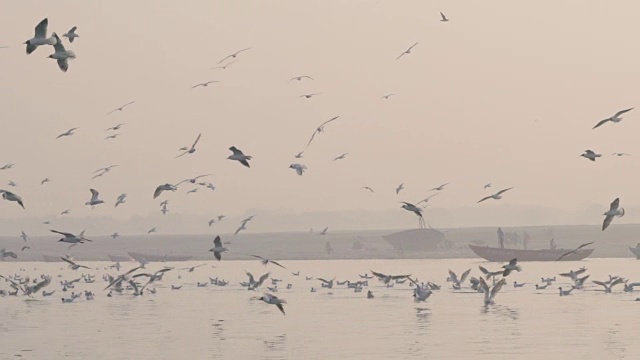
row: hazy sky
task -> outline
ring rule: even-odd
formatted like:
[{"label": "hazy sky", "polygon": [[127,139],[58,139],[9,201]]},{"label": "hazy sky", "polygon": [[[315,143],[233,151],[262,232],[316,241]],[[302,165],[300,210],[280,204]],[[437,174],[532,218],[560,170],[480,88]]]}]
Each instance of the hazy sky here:
[{"label": "hazy sky", "polygon": [[[186,215],[244,214],[249,209],[308,211],[382,210],[399,209],[399,201],[418,202],[434,186],[451,182],[424,215],[445,207],[457,226],[475,223],[472,213],[501,214],[511,207],[554,208],[570,214],[593,211],[593,224],[599,224],[610,202],[617,196],[626,208],[640,205],[637,188],[640,153],[640,108],[629,112],[621,123],[591,129],[597,122],[624,108],[638,106],[640,52],[635,45],[640,7],[636,1],[599,2],[563,1],[526,3],[507,1],[200,1],[163,1],[23,1],[6,3],[0,17],[0,45],[11,46],[0,50],[0,115],[4,132],[0,146],[0,164],[17,163],[13,169],[0,171],[0,185],[14,180],[28,210],[22,210],[14,203],[0,202],[2,218],[47,216],[71,207],[74,216],[96,215],[123,218],[157,212],[160,200],[169,199],[171,212]],[[26,56],[23,42],[32,37],[35,25],[47,16],[50,30],[62,34],[75,25],[80,37],[66,47],[78,54],[64,74],[48,56],[54,49],[47,45]],[[191,186],[181,186],[179,191],[152,198],[155,186],[206,173],[216,173],[210,180],[219,188],[186,195]],[[341,116],[313,141],[303,159],[294,159],[319,124],[335,115]],[[228,159],[232,144],[253,157],[250,170]],[[227,70],[210,70],[224,56],[250,46]],[[199,132],[203,134],[196,153],[175,160],[179,147],[191,144]],[[93,186],[108,203],[93,210],[85,206]],[[502,200],[475,204],[483,196],[514,185]],[[124,122],[119,139],[105,141],[106,128]],[[113,164],[121,165],[99,179],[90,180],[95,169]],[[604,155],[594,163],[578,156],[588,148]],[[310,168],[301,178],[287,167],[297,161]],[[128,202],[114,210],[113,205],[118,194],[128,193]],[[80,127],[74,136],[56,140],[57,135],[73,127]],[[129,101],[137,101],[123,111],[106,116],[109,111]],[[613,223],[637,222],[637,215],[631,212]],[[310,75],[315,81],[288,82],[292,76]],[[194,84],[212,79],[222,82],[191,90]],[[414,42],[419,42],[410,55],[394,59]],[[323,93],[309,100],[298,97],[303,93]],[[402,182],[406,189],[397,197],[393,189]],[[612,157],[617,151],[631,153],[633,157]],[[379,98],[388,92],[398,94],[386,101]],[[439,22],[442,10],[452,21]],[[345,160],[332,161],[342,153],[350,153]],[[460,219],[451,214],[456,209],[464,209]],[[412,214],[406,213],[408,225],[416,222]],[[362,185],[374,188],[375,195],[361,189]],[[53,181],[40,187],[45,176]],[[489,182],[495,187],[484,190],[483,185]],[[531,223],[526,215],[519,222]]]}]

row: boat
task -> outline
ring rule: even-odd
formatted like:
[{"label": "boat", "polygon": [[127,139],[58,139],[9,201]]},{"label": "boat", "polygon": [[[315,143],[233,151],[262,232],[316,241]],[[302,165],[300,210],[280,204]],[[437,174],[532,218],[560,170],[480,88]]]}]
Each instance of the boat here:
[{"label": "boat", "polygon": [[396,250],[403,251],[433,251],[440,250],[446,242],[444,233],[435,229],[424,228],[401,231],[383,236],[383,239],[392,245]]},{"label": "boat", "polygon": [[128,255],[136,261],[141,262],[149,262],[182,261],[186,261],[191,260],[192,256],[168,255],[169,254],[161,255],[146,254],[135,252],[128,252]]},{"label": "boat", "polygon": [[133,261],[133,258],[129,256],[117,255],[107,255],[110,260],[110,261],[117,262],[124,262]]},{"label": "boat", "polygon": [[[520,261],[557,261],[558,258],[564,254],[573,250],[573,249],[553,249],[530,250],[506,248],[499,248],[484,246],[468,245],[469,248],[480,257],[489,261],[496,262],[507,262],[516,257]],[[570,254],[561,259],[560,261],[577,261],[582,260],[589,256],[593,253],[594,249],[581,249],[574,253]]]},{"label": "boat", "polygon": [[629,247],[629,250],[635,255],[638,260],[640,260],[640,244],[639,244],[635,247]]}]

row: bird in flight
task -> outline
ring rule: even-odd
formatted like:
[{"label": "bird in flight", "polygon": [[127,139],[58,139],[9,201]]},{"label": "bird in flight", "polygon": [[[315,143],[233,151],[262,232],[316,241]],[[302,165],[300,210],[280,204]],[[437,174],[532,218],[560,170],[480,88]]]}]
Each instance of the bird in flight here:
[{"label": "bird in flight", "polygon": [[231,58],[236,58],[236,56],[240,53],[252,49],[250,48],[245,48],[227,56],[218,62],[218,64],[219,64],[225,61],[226,59]]},{"label": "bird in flight", "polygon": [[[305,148],[305,151],[311,143],[315,137],[315,135],[320,133],[324,131],[324,126],[325,126],[329,123],[339,118],[341,116],[336,116],[324,122],[319,126],[315,129],[308,143]],[[301,151],[300,156],[302,153]]]},{"label": "bird in flight", "polygon": [[55,32],[51,35],[56,39],[56,43],[52,46],[54,46],[54,53],[48,56],[48,58],[52,58],[56,60],[59,67],[65,73],[68,69],[68,59],[75,59],[76,57],[75,53],[70,50],[66,50],[62,42],[59,38]]},{"label": "bird in flight", "polygon": [[106,115],[109,115],[117,111],[121,111],[126,107],[136,102],[134,101],[127,103],[111,111]]},{"label": "bird in flight", "polygon": [[606,123],[610,121],[614,123],[618,123],[624,119],[620,116],[622,115],[629,111],[630,111],[635,108],[631,108],[623,110],[617,112],[616,114],[609,118],[602,120],[596,124],[593,128],[593,129],[597,128]]},{"label": "bird in flight", "polygon": [[398,56],[396,59],[397,60],[399,59],[406,54],[410,54],[412,49],[419,44],[417,42],[414,44]]},{"label": "bird in flight", "polygon": [[289,165],[289,168],[294,169],[298,175],[302,176],[305,170],[307,170],[307,166],[302,164],[296,163]]},{"label": "bird in flight", "polygon": [[106,131],[115,130],[113,131],[118,130],[126,123],[121,123],[117,125],[109,128],[104,131]]},{"label": "bird in flight", "polygon": [[322,93],[312,93],[308,94],[304,94],[299,97],[303,97],[308,99],[313,97],[316,96],[320,95]]},{"label": "bird in flight", "polygon": [[395,189],[397,195],[398,195],[400,191],[404,189],[404,186],[402,182],[396,189],[396,191]]},{"label": "bird in flight", "polygon": [[206,87],[210,84],[212,83],[216,83],[220,81],[207,81],[209,82],[200,83],[193,86],[190,88],[195,88],[200,86],[205,87]]},{"label": "bird in flight", "polygon": [[236,62],[238,60],[233,60],[235,61],[232,61],[226,64],[221,66],[217,66],[210,69],[221,69],[226,70],[226,68]]},{"label": "bird in flight", "polygon": [[68,32],[63,34],[63,38],[64,37],[68,38],[69,42],[72,43],[73,43],[74,39],[80,36],[74,32],[77,30],[77,26],[73,26]]},{"label": "bird in flight", "polygon": [[447,22],[450,20],[445,16],[446,15],[442,13],[444,12],[440,12],[441,18],[441,22]]},{"label": "bird in flight", "polygon": [[263,265],[267,266],[270,262],[271,263],[285,269],[287,268],[275,261],[267,259],[257,255],[249,255],[251,256],[260,259]]},{"label": "bird in flight", "polygon": [[513,187],[505,189],[504,189],[492,195],[485,197],[478,201],[478,203],[482,202],[489,199],[494,199],[498,200],[502,198],[501,194],[502,194],[507,191],[513,189]]},{"label": "bird in flight", "polygon": [[619,157],[622,156],[631,156],[630,154],[626,153],[612,153],[612,155],[619,156]]},{"label": "bird in flight", "polygon": [[616,198],[610,205],[610,209],[602,215],[606,216],[605,217],[602,228],[602,232],[603,231],[608,227],[615,216],[620,217],[624,216],[625,212],[624,208],[620,208],[619,206],[619,202],[620,202],[619,198]]},{"label": "bird in flight", "polygon": [[596,160],[596,158],[601,157],[601,154],[598,154],[591,150],[584,150],[586,151],[582,154],[580,156],[584,157],[590,160],[595,162]]},{"label": "bird in flight", "polygon": [[445,186],[449,184],[450,183],[447,183],[443,184],[437,187],[431,189],[430,191],[442,191],[445,187]]},{"label": "bird in flight", "polygon": [[79,128],[72,128],[67,131],[57,136],[56,139],[63,137],[68,136],[74,135],[74,131],[78,129]]},{"label": "bird in flight", "polygon": [[374,190],[370,187],[366,186],[361,188],[369,191],[372,193],[374,193]]},{"label": "bird in flight", "polygon": [[307,78],[305,79],[315,80],[312,77],[304,75],[300,76],[293,77],[288,81],[290,82],[294,80],[301,81],[301,80]]},{"label": "bird in flight", "polygon": [[238,149],[234,146],[232,146],[228,149],[234,153],[227,158],[227,159],[239,161],[241,164],[249,168],[250,166],[248,160],[251,160],[252,156],[250,156],[244,155],[242,151]]},{"label": "bird in flight", "polygon": [[47,37],[48,18],[44,18],[35,28],[35,36],[31,39],[27,40],[24,44],[26,44],[26,53],[30,54],[37,49],[38,46],[45,45],[54,45],[56,42],[55,36]]},{"label": "bird in flight", "polygon": [[562,254],[556,261],[558,261],[569,255],[574,254],[578,254],[578,251],[581,249],[594,243],[596,241],[592,242],[585,243],[570,251]]},{"label": "bird in flight", "polygon": [[197,137],[193,144],[189,147],[190,148],[184,147],[179,150],[185,151],[184,152],[176,157],[177,158],[178,158],[186,154],[191,154],[195,152],[196,150],[196,148],[195,148],[201,137],[201,132]]},{"label": "bird in flight", "polygon": [[348,154],[349,153],[344,153],[339,156],[335,158],[334,157],[334,161],[340,160],[345,158]]},{"label": "bird in flight", "polygon": [[385,95],[380,98],[386,99],[389,99],[390,97],[395,95],[394,93],[390,93],[390,94]]}]

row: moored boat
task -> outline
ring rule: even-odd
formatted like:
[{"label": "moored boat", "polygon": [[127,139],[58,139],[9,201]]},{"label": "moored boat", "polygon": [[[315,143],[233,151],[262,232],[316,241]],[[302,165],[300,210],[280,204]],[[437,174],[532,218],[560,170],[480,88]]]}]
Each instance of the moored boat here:
[{"label": "moored boat", "polygon": [[146,254],[135,252],[128,252],[128,255],[136,261],[141,262],[154,262],[177,261],[186,261],[191,260],[192,256],[168,255],[160,255]]},{"label": "moored boat", "polygon": [[[496,262],[507,262],[516,257],[520,261],[556,261],[559,257],[568,252],[572,251],[572,249],[550,249],[530,250],[506,248],[499,248],[484,246],[468,245],[471,250],[480,257],[489,261]],[[570,254],[562,258],[560,261],[577,261],[582,260],[591,255],[594,249],[581,249],[575,253]]]}]

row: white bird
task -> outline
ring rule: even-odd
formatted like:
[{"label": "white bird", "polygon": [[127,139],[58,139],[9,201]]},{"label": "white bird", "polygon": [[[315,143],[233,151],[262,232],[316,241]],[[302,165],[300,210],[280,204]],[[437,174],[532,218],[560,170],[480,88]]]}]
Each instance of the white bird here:
[{"label": "white bird", "polygon": [[622,110],[617,112],[616,114],[609,118],[602,120],[596,124],[593,128],[594,129],[610,121],[614,123],[618,123],[624,119],[620,116],[627,112],[635,108],[630,108],[628,109]]},{"label": "white bird", "polygon": [[197,137],[193,144],[188,148],[182,148],[180,149],[186,151],[184,152],[175,158],[178,158],[186,154],[191,154],[195,152],[196,150],[196,148],[195,148],[201,137],[201,132]]},{"label": "white bird", "polygon": [[307,78],[305,79],[315,80],[312,77],[304,75],[300,76],[297,76],[293,77],[288,81],[290,82],[294,80],[301,81],[301,80]]},{"label": "white bird", "polygon": [[87,202],[86,201],[85,205],[89,205],[93,207],[92,208],[96,205],[98,205],[104,203],[104,201],[99,199],[99,193],[98,191],[94,189],[90,189],[90,191],[92,195],[91,199]]},{"label": "white bird", "polygon": [[125,200],[127,195],[125,194],[127,193],[124,193],[118,196],[114,207],[116,207],[120,204],[122,204],[126,202]]},{"label": "white bird", "polygon": [[510,262],[506,265],[505,265],[501,267],[505,269],[504,270],[502,274],[503,277],[507,277],[512,271],[516,271],[519,272],[523,269],[517,264],[517,258],[514,258],[510,260]]},{"label": "white bird", "polygon": [[441,12],[440,11],[441,18],[441,22],[447,22],[450,20]]},{"label": "white bird", "polygon": [[82,242],[87,241],[91,242],[93,240],[85,239],[83,235],[77,236],[71,233],[57,231],[55,230],[50,230],[51,232],[63,235],[64,237],[57,241],[62,242],[70,243],[74,244],[79,243],[84,243]]},{"label": "white bird", "polygon": [[[311,137],[304,150],[302,151],[306,150],[311,143],[315,137],[315,135],[323,132],[326,125],[331,122],[334,121],[340,117],[341,116],[336,116],[324,122],[314,130]],[[302,153],[303,152],[299,153],[302,154]]]},{"label": "white bird", "polygon": [[449,278],[452,283],[453,283],[453,287],[455,290],[459,290],[471,271],[471,269],[469,269],[463,273],[460,278],[461,279],[458,279],[456,274],[450,270],[449,271]]},{"label": "white bird", "polygon": [[506,279],[502,279],[497,283],[490,289],[482,277],[479,280],[479,286],[484,293],[484,302],[485,306],[487,306],[494,303],[494,299],[497,294],[505,283],[506,283]]},{"label": "white bird", "polygon": [[118,124],[105,130],[106,131],[115,130],[113,131],[118,130],[126,123],[121,123],[119,124]]},{"label": "white bird", "polygon": [[289,168],[294,169],[298,175],[302,176],[305,170],[307,170],[307,166],[298,163],[294,163],[289,166]]},{"label": "white bird", "polygon": [[334,157],[334,161],[344,159],[348,154],[349,153],[344,153],[339,156],[335,158]]},{"label": "white bird", "polygon": [[494,199],[498,200],[502,198],[501,194],[502,194],[507,191],[513,189],[513,187],[512,187],[510,188],[509,188],[501,190],[495,194],[485,197],[478,201],[478,203],[482,202],[489,199]]},{"label": "white bird", "polygon": [[51,35],[56,39],[56,43],[53,45],[55,52],[47,57],[57,60],[58,65],[60,69],[65,73],[68,69],[69,65],[67,60],[76,58],[76,54],[70,50],[66,50],[62,42],[58,37],[55,32]]},{"label": "white bird", "polygon": [[287,303],[284,299],[280,299],[274,295],[266,293],[264,293],[263,296],[258,299],[263,301],[268,304],[276,305],[278,309],[282,312],[283,315],[285,315],[285,311],[283,305]]},{"label": "white bird", "polygon": [[74,131],[78,129],[79,128],[72,128],[67,131],[57,136],[56,139],[63,137],[68,136],[74,135]]},{"label": "white bird", "polygon": [[163,191],[176,191],[178,186],[167,183],[166,184],[160,185],[155,189],[153,196],[154,199],[158,197]]},{"label": "white bird", "polygon": [[422,218],[422,209],[413,204],[406,202],[402,202],[403,204],[402,208],[408,211],[410,211],[414,213],[421,218]]},{"label": "white bird", "polygon": [[220,81],[206,81],[208,82],[199,83],[191,87],[192,89],[198,87],[202,86],[203,87],[207,87],[209,84],[213,83],[217,83]]},{"label": "white bird", "polygon": [[242,151],[238,149],[234,146],[232,146],[228,149],[234,153],[226,159],[235,160],[239,162],[243,165],[249,168],[250,166],[249,162],[247,161],[252,159],[252,156],[250,156],[244,155]]},{"label": "white bird", "polygon": [[30,54],[37,49],[38,46],[45,45],[52,45],[56,44],[56,37],[52,36],[47,38],[48,18],[44,18],[35,28],[35,36],[31,39],[27,40],[24,44],[26,44],[26,50],[27,54]]},{"label": "white bird", "polygon": [[397,196],[398,195],[400,191],[404,189],[404,186],[402,182],[399,186],[398,184],[398,186],[395,191],[396,191]]},{"label": "white bird", "polygon": [[46,178],[41,181],[41,185],[45,184],[46,183],[52,181],[48,178]]},{"label": "white bird", "polygon": [[262,264],[266,266],[267,264],[271,263],[285,269],[287,268],[275,261],[267,259],[257,255],[249,255],[251,256],[260,259]]},{"label": "white bird", "polygon": [[396,59],[397,60],[399,59],[406,54],[410,54],[412,49],[419,44],[417,42],[414,44],[398,56]]},{"label": "white bird", "polygon": [[83,265],[81,265],[77,264],[73,261],[64,257],[61,257],[61,259],[69,264],[69,268],[70,268],[73,270],[77,270],[80,268],[84,268],[89,269],[91,268]]},{"label": "white bird", "polygon": [[389,99],[390,97],[395,95],[394,93],[390,93],[390,94],[385,95],[380,98],[386,99]]},{"label": "white bird", "polygon": [[72,43],[73,43],[74,39],[80,36],[74,32],[77,30],[77,26],[73,26],[68,32],[63,34],[63,38],[64,37],[68,38],[69,42]]},{"label": "white bird", "polygon": [[224,252],[228,251],[228,248],[224,247],[221,240],[220,236],[216,236],[213,241],[214,245],[214,247],[209,250],[209,251],[214,253],[214,257],[219,261],[221,260],[222,254]]},{"label": "white bird", "polygon": [[123,111],[124,108],[136,102],[134,101],[127,103],[113,110],[106,114],[109,115],[117,111]]},{"label": "white bird", "polygon": [[596,158],[601,157],[601,154],[598,154],[591,150],[584,150],[586,151],[582,154],[580,156],[584,157],[592,161],[596,161]]},{"label": "white bird", "polygon": [[227,56],[218,62],[218,64],[219,64],[225,61],[226,59],[231,58],[236,58],[239,53],[252,49],[250,48],[245,48]]},{"label": "white bird", "polygon": [[4,200],[17,202],[23,209],[25,208],[21,197],[9,191],[0,189],[0,193],[2,193],[2,197]]},{"label": "white bird", "polygon": [[606,216],[603,222],[602,231],[604,231],[610,224],[614,217],[621,217],[625,215],[625,211],[624,208],[619,208],[619,202],[620,202],[619,198],[616,198],[610,205],[610,209],[602,215]]},{"label": "white bird", "polygon": [[617,278],[609,284],[604,283],[606,282],[596,281],[594,279],[593,283],[600,285],[604,287],[604,292],[607,293],[611,293],[614,286],[620,284],[624,282],[624,279],[620,278]]}]

